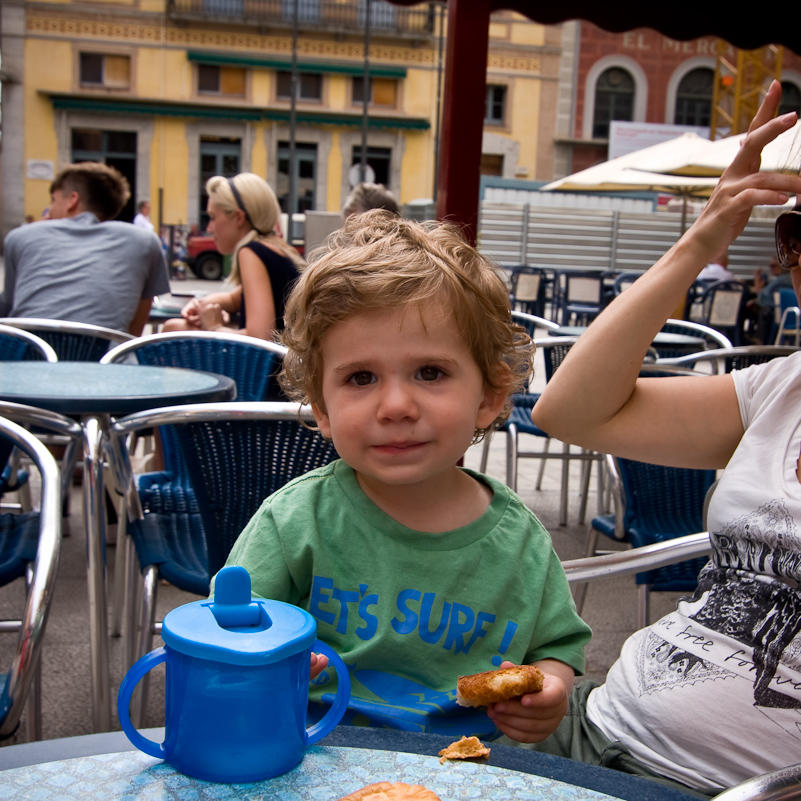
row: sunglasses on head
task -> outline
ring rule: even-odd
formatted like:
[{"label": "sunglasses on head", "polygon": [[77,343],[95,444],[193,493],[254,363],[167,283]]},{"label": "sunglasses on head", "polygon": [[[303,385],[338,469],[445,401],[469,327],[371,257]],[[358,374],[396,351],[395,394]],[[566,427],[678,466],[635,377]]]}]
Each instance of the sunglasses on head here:
[{"label": "sunglasses on head", "polygon": [[791,211],[782,213],[777,219],[775,225],[775,236],[778,259],[781,266],[787,270],[799,268],[799,256],[801,252],[801,203]]}]

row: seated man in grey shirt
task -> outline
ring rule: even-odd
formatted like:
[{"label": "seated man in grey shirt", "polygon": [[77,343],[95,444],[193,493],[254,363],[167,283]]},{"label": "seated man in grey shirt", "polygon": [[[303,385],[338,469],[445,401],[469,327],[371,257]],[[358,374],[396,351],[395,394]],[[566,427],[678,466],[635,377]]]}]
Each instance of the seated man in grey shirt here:
[{"label": "seated man in grey shirt", "polygon": [[159,239],[154,233],[124,222],[112,221],[130,197],[128,182],[118,171],[103,164],[82,163],[69,166],[59,173],[51,185],[50,219],[13,229],[6,237],[4,247],[5,275],[4,291],[0,298],[0,316],[44,318],[92,324],[140,335],[148,319],[153,297],[170,291],[169,279]]}]

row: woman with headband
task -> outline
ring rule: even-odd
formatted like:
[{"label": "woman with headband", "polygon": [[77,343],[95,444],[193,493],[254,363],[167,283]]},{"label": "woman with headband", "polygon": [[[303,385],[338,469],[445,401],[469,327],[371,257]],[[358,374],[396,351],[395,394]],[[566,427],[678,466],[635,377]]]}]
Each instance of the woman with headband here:
[{"label": "woman with headband", "polygon": [[[199,330],[236,332],[263,339],[273,339],[276,331],[283,330],[284,305],[290,289],[305,264],[297,252],[274,232],[280,212],[275,194],[265,180],[252,173],[242,173],[232,178],[214,176],[207,181],[209,225],[207,230],[213,234],[217,249],[224,254],[233,253],[231,280],[235,287],[234,291],[217,293],[190,301],[182,310],[182,319],[167,321],[164,331]],[[239,320],[237,327],[230,323],[235,317]]]}]

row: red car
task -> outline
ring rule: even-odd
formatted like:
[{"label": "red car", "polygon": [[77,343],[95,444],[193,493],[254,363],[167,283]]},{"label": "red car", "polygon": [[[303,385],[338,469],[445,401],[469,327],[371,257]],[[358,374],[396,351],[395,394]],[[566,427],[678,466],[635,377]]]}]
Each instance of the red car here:
[{"label": "red car", "polygon": [[204,232],[187,238],[185,261],[198,278],[209,280],[218,280],[222,278],[224,273],[224,257],[216,249],[213,235]]}]

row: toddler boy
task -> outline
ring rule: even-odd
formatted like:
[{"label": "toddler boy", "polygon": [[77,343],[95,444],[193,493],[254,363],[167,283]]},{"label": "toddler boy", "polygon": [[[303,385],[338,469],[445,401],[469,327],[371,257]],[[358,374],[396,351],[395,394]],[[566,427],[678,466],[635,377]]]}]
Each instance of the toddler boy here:
[{"label": "toddler boy", "polygon": [[[502,733],[520,742],[539,742],[554,730],[564,714],[575,673],[582,673],[589,629],[576,614],[565,576],[547,533],[524,503],[502,483],[456,465],[465,450],[508,416],[511,394],[524,386],[531,372],[531,340],[511,320],[506,287],[493,266],[447,225],[425,226],[377,210],[350,219],[329,240],[300,278],[287,303],[283,339],[289,349],[280,381],[289,398],[311,404],[319,430],[334,442],[341,459],[294,480],[268,498],[240,536],[227,561],[249,570],[254,594],[299,605],[316,617],[319,636],[339,653],[351,673],[352,695],[347,722],[493,739]],[[457,677],[511,664],[536,663],[545,675],[544,691],[483,709],[460,708],[455,701]],[[311,701],[326,704],[336,678],[321,656],[312,667]]]}]

